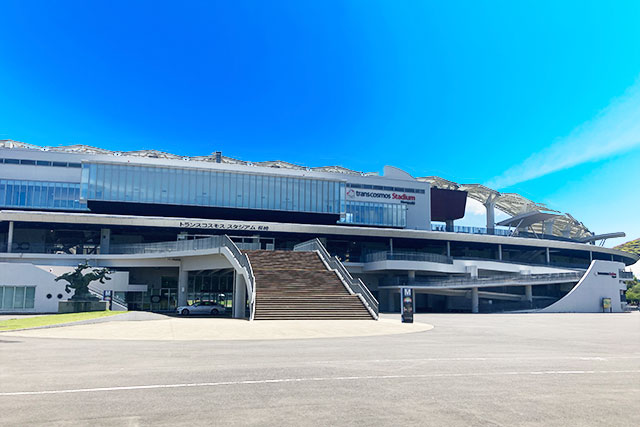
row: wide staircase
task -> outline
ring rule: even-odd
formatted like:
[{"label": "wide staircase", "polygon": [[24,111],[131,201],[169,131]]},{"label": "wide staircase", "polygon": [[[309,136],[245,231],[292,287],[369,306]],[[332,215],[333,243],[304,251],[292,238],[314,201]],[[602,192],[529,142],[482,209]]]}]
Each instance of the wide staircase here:
[{"label": "wide staircase", "polygon": [[257,251],[244,251],[248,257],[254,273],[256,294],[254,320],[337,319],[372,319],[371,315],[358,296],[350,294],[334,271],[328,270],[316,252],[272,251],[255,250]]}]

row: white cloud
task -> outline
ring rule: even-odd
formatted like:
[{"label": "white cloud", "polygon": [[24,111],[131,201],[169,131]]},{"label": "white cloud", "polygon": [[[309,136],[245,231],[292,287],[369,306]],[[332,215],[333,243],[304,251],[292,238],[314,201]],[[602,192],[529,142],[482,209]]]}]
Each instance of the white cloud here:
[{"label": "white cloud", "polygon": [[486,210],[484,206],[478,201],[470,198],[467,198],[465,213],[465,217],[467,215],[473,215],[475,216],[479,215],[484,216],[486,215]]},{"label": "white cloud", "polygon": [[557,141],[547,148],[532,155],[523,162],[508,169],[500,175],[490,180],[486,185],[491,188],[500,189],[591,161],[596,161],[640,146],[640,79],[634,85],[627,89],[624,95],[614,100],[593,119],[573,130],[570,135]]}]

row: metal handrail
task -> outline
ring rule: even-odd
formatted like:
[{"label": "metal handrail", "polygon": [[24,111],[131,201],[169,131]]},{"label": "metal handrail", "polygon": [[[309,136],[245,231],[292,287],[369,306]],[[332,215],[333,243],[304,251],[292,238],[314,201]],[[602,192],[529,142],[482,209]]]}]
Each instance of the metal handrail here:
[{"label": "metal handrail", "polygon": [[365,262],[373,262],[391,260],[396,260],[417,261],[453,264],[453,258],[443,255],[431,253],[419,252],[395,251],[380,251],[371,253],[365,255]]},{"label": "metal handrail", "polygon": [[634,278],[634,273],[632,272],[628,272],[623,270],[619,270],[619,278],[622,279],[626,279],[633,280]]},{"label": "metal handrail", "polygon": [[255,278],[250,261],[247,255],[241,252],[235,243],[226,235],[222,235],[222,245],[228,249],[241,267],[245,270],[248,281],[249,293],[249,310],[250,308],[249,320],[253,320],[255,313],[255,296],[256,298]]},{"label": "metal handrail", "polygon": [[223,246],[223,236],[209,236],[211,237],[187,240],[180,240],[164,242],[151,243],[121,244],[111,245],[109,252],[112,254],[140,254],[151,253],[174,252],[196,250],[210,249]]},{"label": "metal handrail", "polygon": [[316,238],[311,240],[294,246],[294,251],[316,251],[324,262],[332,269],[336,271],[349,291],[349,292],[359,296],[365,304],[376,321],[379,317],[379,303],[361,279],[357,279],[353,277],[339,259],[330,255],[319,239]]},{"label": "metal handrail", "polygon": [[[114,303],[123,307],[124,309],[128,310],[128,305],[126,301],[115,295],[115,291],[111,290],[111,299],[112,303]],[[97,297],[102,301],[104,297],[103,293],[98,289],[89,285],[87,289],[92,294],[96,297]]]}]

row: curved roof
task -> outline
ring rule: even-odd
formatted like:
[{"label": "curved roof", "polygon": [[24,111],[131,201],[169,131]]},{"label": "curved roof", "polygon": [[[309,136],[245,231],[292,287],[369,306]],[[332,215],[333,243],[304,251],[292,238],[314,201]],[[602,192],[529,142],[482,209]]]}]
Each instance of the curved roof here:
[{"label": "curved roof", "polygon": [[[583,223],[578,221],[569,214],[560,212],[549,208],[544,204],[533,201],[515,193],[502,193],[480,184],[460,184],[435,176],[416,178],[420,181],[429,182],[433,187],[445,189],[466,191],[469,197],[485,205],[493,203],[496,208],[505,213],[514,216],[529,212],[540,212],[555,213],[560,214],[554,218],[553,227],[553,235],[574,238],[582,238],[594,235]],[[543,225],[539,223],[531,226],[535,233],[543,234]]]}]

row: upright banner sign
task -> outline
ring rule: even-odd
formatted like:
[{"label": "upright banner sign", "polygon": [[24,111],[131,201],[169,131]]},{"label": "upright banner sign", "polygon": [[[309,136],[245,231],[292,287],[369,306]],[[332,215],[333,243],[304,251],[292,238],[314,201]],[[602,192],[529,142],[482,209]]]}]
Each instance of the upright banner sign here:
[{"label": "upright banner sign", "polygon": [[402,307],[402,323],[413,323],[414,303],[414,290],[411,288],[402,288],[401,293],[402,301],[401,299]]}]

